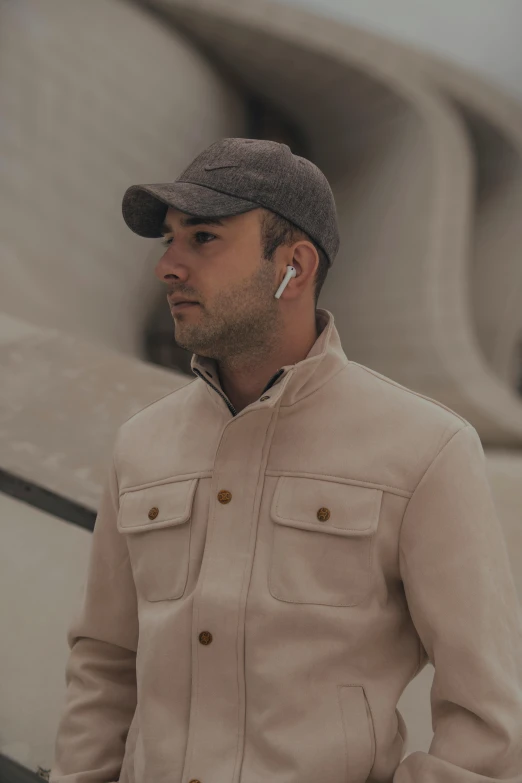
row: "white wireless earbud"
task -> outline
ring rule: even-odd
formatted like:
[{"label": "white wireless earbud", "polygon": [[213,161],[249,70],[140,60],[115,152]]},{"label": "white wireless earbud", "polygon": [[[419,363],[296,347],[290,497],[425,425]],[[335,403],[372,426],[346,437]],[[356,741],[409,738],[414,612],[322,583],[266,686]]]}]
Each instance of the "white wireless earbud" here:
[{"label": "white wireless earbud", "polygon": [[280,298],[281,294],[291,278],[296,276],[296,271],[295,267],[291,266],[287,266],[287,271],[284,278],[281,283],[276,293],[275,294],[275,298]]}]

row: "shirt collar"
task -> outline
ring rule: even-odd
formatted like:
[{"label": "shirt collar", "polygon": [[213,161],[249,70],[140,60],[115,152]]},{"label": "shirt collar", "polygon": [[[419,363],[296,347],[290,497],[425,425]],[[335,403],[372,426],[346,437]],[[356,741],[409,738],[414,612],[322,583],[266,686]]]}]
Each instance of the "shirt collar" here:
[{"label": "shirt collar", "polygon": [[[314,391],[325,383],[349,362],[344,352],[332,313],[326,309],[316,308],[317,339],[304,359],[294,364],[281,367],[268,381],[260,396],[266,398],[260,405],[275,404],[282,396],[281,405],[291,405]],[[234,416],[234,409],[221,387],[215,359],[193,353],[190,365],[193,373],[201,378],[223,398]],[[265,394],[270,391],[268,399]]]}]

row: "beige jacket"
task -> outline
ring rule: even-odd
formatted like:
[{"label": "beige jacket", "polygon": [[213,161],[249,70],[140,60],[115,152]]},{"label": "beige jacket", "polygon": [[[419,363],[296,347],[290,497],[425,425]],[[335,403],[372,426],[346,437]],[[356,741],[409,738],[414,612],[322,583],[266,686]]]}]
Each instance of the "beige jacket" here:
[{"label": "beige jacket", "polygon": [[[140,411],[121,426],[116,437],[113,462],[94,529],[84,600],[68,634],[67,696],[58,731],[50,783],[388,783],[522,783],[522,613],[485,470],[485,456],[476,429],[452,410],[346,358],[330,311],[318,309],[319,335],[306,360],[280,368],[258,400],[237,413],[221,390],[214,361],[194,354],[191,365],[197,378]],[[407,752],[405,723],[396,705],[404,689],[430,660],[435,669],[431,700],[434,735],[429,752]]]}]

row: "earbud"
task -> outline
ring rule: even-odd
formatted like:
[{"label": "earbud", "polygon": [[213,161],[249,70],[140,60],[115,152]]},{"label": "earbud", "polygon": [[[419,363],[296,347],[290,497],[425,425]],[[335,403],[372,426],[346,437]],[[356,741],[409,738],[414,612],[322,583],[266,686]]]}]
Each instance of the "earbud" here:
[{"label": "earbud", "polygon": [[280,298],[281,294],[291,278],[296,276],[296,271],[295,267],[291,266],[287,266],[287,271],[284,278],[275,294],[275,298]]}]

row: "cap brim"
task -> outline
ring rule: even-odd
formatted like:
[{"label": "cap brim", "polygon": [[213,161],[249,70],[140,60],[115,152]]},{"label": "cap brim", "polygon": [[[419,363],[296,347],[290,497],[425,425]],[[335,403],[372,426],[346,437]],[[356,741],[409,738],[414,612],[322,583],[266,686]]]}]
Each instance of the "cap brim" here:
[{"label": "cap brim", "polygon": [[254,202],[238,198],[197,184],[185,182],[171,182],[159,184],[133,185],[126,190],[122,203],[122,214],[127,225],[134,233],[147,238],[157,238],[162,236],[161,229],[169,206],[176,208],[183,212],[200,217],[224,217],[249,211],[262,206]]}]

